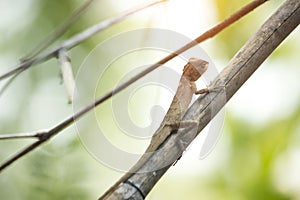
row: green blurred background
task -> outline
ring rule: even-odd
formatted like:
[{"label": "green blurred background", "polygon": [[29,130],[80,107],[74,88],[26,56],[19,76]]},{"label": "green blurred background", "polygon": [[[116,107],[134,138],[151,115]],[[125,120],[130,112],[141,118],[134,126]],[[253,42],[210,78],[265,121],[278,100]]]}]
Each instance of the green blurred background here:
[{"label": "green blurred background", "polygon": [[[172,167],[152,191],[147,199],[228,199],[232,200],[255,199],[300,199],[300,122],[300,56],[300,33],[298,27],[280,46],[245,84],[226,106],[226,115],[221,137],[212,153],[202,161],[198,159],[200,148],[196,141],[176,166]],[[0,174],[0,199],[95,199],[107,189],[122,173],[100,164],[86,151],[76,134],[76,129],[72,127],[65,130],[46,144],[18,161]],[[32,131],[51,127],[72,113],[72,106],[67,104],[67,99],[64,87],[60,84],[59,67],[55,58],[28,70],[18,77],[5,93],[0,98],[0,134]],[[250,1],[240,1],[236,0],[222,1],[171,0],[168,4],[156,6],[137,14],[89,39],[70,51],[70,55],[75,74],[85,58],[96,45],[115,34],[138,28],[162,28],[176,31],[188,37],[193,38]],[[78,0],[50,1],[24,0],[0,0],[0,75],[17,65],[19,59],[31,50],[74,11],[83,2]],[[214,61],[220,71],[244,43],[280,5],[284,1],[272,0],[217,36],[201,45]],[[97,22],[116,15],[142,2],[140,1],[98,0],[81,19],[62,36],[61,41]],[[0,156],[1,162],[32,141],[29,140],[17,140],[13,141],[0,141]],[[102,105],[103,116],[109,111],[110,104]],[[106,92],[113,86],[106,84],[101,89]],[[111,77],[118,73],[113,71]],[[133,109],[141,110],[142,106]]]}]

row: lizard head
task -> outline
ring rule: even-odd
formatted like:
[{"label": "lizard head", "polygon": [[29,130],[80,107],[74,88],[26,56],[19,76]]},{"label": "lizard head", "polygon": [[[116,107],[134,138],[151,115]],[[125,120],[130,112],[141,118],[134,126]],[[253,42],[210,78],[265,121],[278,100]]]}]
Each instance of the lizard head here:
[{"label": "lizard head", "polygon": [[200,78],[200,77],[207,69],[209,65],[210,64],[206,61],[196,58],[190,58],[188,64],[186,65],[185,66],[183,70],[183,75],[187,78],[192,81],[195,81]]}]

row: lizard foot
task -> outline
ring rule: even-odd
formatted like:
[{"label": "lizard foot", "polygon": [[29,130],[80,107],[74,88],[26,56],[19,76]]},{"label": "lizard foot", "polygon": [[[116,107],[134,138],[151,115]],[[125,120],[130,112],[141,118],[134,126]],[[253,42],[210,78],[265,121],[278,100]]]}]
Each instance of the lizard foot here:
[{"label": "lizard foot", "polygon": [[196,120],[183,120],[185,121],[181,121],[177,123],[175,123],[173,122],[169,124],[167,123],[165,124],[172,127],[173,128],[178,130],[180,128],[181,130],[181,128],[185,129],[187,128],[191,128],[198,125],[198,121]]},{"label": "lizard foot", "polygon": [[224,90],[225,90],[225,86],[219,86],[211,88],[206,88],[198,90],[194,93],[197,95],[200,94],[204,94],[212,92],[217,92],[223,89]]}]

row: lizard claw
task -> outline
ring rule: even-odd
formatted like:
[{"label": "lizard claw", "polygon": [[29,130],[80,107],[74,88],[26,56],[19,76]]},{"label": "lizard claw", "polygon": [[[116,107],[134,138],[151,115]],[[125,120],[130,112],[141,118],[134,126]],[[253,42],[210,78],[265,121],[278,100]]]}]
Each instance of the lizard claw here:
[{"label": "lizard claw", "polygon": [[206,88],[195,91],[195,93],[196,95],[201,94],[203,94],[213,92],[217,92],[223,89],[224,90],[225,90],[225,86],[215,86],[217,87],[210,88]]}]

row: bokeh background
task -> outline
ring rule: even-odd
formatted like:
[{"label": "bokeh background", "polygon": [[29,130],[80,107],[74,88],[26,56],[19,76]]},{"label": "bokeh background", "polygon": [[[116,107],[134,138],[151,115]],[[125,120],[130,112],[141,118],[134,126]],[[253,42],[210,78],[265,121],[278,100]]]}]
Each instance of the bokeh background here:
[{"label": "bokeh background", "polygon": [[[221,136],[213,151],[204,159],[199,159],[201,136],[196,140],[178,163],[169,170],[149,195],[148,199],[238,199],[300,199],[300,103],[300,56],[300,32],[298,27],[262,65],[229,102],[225,109],[226,114]],[[0,174],[0,199],[65,199],[95,199],[120,177],[122,173],[101,164],[90,155],[82,145],[74,127],[70,127],[36,150],[15,163]],[[55,58],[24,71],[0,98],[0,134],[26,132],[49,128],[74,112],[72,106],[67,103],[67,97],[64,86],[60,84],[59,67]],[[95,46],[114,35],[122,32],[140,28],[162,28],[178,32],[190,38],[194,38],[250,1],[241,1],[235,0],[225,1],[219,0],[207,1],[185,0],[187,1],[172,0],[166,4],[156,6],[136,14],[89,39],[70,51],[70,55],[75,76],[83,61]],[[53,30],[71,15],[82,2],[78,0],[50,1],[24,0],[0,0],[0,75],[14,67],[20,58],[29,52]],[[283,0],[274,0],[267,3],[215,37],[200,45],[214,61],[216,67],[221,70],[231,58],[247,40],[281,4]],[[143,2],[142,1],[98,0],[57,42],[57,43],[100,21],[119,14]],[[33,141],[28,140],[0,141],[0,161],[4,161],[11,155]],[[104,103],[100,108],[99,119],[111,111],[110,103]],[[144,107],[137,102],[132,110],[132,116],[137,115]],[[97,96],[112,88],[113,84],[109,82],[103,85]],[[107,79],[114,79],[118,69],[111,72]],[[138,55],[132,60],[139,62],[145,58]],[[115,125],[109,123],[107,129],[115,130]],[[0,86],[4,85],[5,81],[1,81]]]}]

